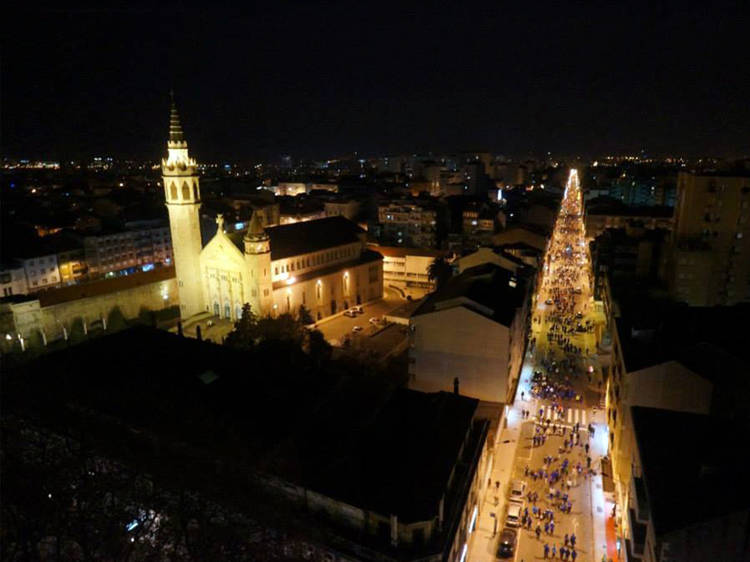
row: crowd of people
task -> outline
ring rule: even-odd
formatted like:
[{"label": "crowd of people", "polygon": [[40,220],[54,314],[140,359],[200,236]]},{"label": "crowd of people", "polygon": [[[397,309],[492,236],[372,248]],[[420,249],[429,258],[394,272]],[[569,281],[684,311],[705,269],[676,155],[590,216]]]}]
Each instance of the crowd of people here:
[{"label": "crowd of people", "polygon": [[[576,560],[578,553],[575,534],[556,535],[556,525],[569,528],[565,518],[576,510],[574,491],[594,474],[589,442],[594,432],[591,423],[584,429],[577,422],[570,427],[564,424],[566,408],[583,402],[581,387],[585,373],[591,380],[586,358],[591,352],[594,324],[588,317],[591,286],[589,260],[584,238],[581,194],[576,180],[570,184],[566,192],[546,257],[538,295],[539,305],[532,317],[532,335],[529,348],[536,361],[530,387],[531,398],[538,400],[538,410],[533,412],[534,429],[530,439],[532,448],[540,448],[552,442],[552,454],[545,454],[538,466],[526,466],[523,472],[528,485],[526,495],[527,505],[522,513],[521,525],[540,542],[544,559]],[[523,409],[522,419],[532,418],[532,411]]]}]

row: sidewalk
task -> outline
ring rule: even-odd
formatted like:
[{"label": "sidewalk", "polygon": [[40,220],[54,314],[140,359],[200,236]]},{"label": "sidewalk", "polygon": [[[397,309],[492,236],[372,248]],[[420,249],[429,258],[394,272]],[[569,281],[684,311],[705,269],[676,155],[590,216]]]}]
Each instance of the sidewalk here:
[{"label": "sidewalk", "polygon": [[[591,504],[593,523],[593,562],[599,562],[605,553],[613,562],[617,562],[616,551],[616,541],[613,528],[610,537],[609,528],[612,524],[610,515],[612,503],[606,500],[603,488],[603,478],[601,472],[601,463],[595,461],[598,466],[597,474],[591,480]],[[591,444],[592,457],[598,460],[607,454],[608,443],[609,439],[604,410],[596,410],[592,415],[592,423],[595,429],[595,436]]]},{"label": "sidewalk", "polygon": [[[467,560],[477,562],[492,560],[496,558],[497,545],[500,533],[504,525],[507,491],[512,476],[513,466],[521,430],[521,424],[520,413],[514,408],[510,408],[507,415],[508,427],[499,431],[498,436],[494,450],[493,465],[491,476],[492,484],[486,491],[481,501],[480,512],[475,532],[468,553]],[[497,534],[493,536],[493,530],[495,526],[495,519],[490,515],[492,512],[497,519]],[[499,491],[495,492],[495,481],[500,481]],[[496,506],[493,499],[498,496],[498,503]]]}]

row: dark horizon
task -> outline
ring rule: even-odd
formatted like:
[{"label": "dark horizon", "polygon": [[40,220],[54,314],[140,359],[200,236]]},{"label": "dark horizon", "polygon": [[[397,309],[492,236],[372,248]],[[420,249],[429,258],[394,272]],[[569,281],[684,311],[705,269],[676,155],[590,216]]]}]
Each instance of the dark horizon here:
[{"label": "dark horizon", "polygon": [[750,154],[750,52],[743,29],[749,10],[739,3],[719,7],[697,3],[639,3],[629,6],[453,6],[417,11],[391,5],[366,6],[290,4],[254,7],[246,13],[157,9],[17,11],[5,19],[5,53],[2,77],[3,156],[67,160],[103,156],[155,160],[165,151],[170,87],[174,89],[190,149],[202,161],[245,161],[290,155],[294,158],[325,158],[348,153],[381,154],[478,149],[520,157],[527,154],[600,155],[645,152],[658,155],[742,157]]}]

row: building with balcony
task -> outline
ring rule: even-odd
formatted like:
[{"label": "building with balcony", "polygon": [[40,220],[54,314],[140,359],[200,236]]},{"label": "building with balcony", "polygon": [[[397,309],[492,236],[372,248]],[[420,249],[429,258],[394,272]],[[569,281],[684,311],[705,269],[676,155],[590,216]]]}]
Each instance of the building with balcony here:
[{"label": "building with balcony", "polygon": [[370,243],[369,247],[383,256],[383,281],[384,289],[392,289],[399,293],[401,297],[421,298],[435,289],[434,281],[430,280],[428,270],[433,261],[439,257],[446,257],[447,252],[440,250],[435,250],[423,248],[409,248],[375,245]]},{"label": "building with balcony", "polygon": [[666,268],[666,279],[673,297],[692,306],[707,306],[728,305],[750,301],[750,176],[731,176],[718,174],[702,175],[682,172],[678,175],[674,233],[671,240],[671,250]]},{"label": "building with balcony", "polygon": [[0,264],[0,289],[4,297],[13,295],[26,294],[28,291],[28,285],[24,268],[22,262],[15,260],[8,261],[10,262]]},{"label": "building with balcony", "polygon": [[436,248],[439,241],[438,237],[440,214],[438,209],[434,204],[418,201],[399,201],[378,206],[378,220],[380,227],[380,242],[400,246],[424,248]]},{"label": "building with balcony", "polygon": [[146,271],[154,267],[172,264],[172,245],[169,227],[161,221],[138,221],[126,224],[123,230],[87,236],[83,239],[84,253],[89,275],[93,277],[111,276],[138,271]]}]

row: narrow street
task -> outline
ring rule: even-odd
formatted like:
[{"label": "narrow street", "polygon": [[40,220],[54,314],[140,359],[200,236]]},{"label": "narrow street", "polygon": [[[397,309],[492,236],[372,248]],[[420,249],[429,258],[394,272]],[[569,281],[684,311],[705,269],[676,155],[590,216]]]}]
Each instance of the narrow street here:
[{"label": "narrow street", "polygon": [[516,547],[509,559],[521,562],[546,559],[567,560],[579,562],[617,560],[611,545],[607,544],[605,520],[612,505],[606,502],[602,488],[601,459],[607,452],[608,437],[605,417],[600,405],[601,374],[596,366],[597,326],[604,319],[596,314],[592,291],[593,283],[589,252],[585,239],[581,191],[576,170],[571,170],[560,210],[543,264],[533,305],[529,344],[516,396],[507,416],[507,427],[501,431],[496,448],[491,487],[487,491],[475,541],[468,557],[473,561],[502,559],[498,551],[502,531],[507,524],[510,490],[514,482],[521,482],[523,496],[512,502],[521,506],[521,526],[516,528]]}]

